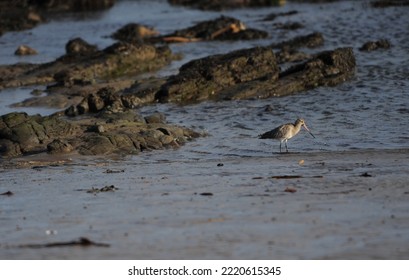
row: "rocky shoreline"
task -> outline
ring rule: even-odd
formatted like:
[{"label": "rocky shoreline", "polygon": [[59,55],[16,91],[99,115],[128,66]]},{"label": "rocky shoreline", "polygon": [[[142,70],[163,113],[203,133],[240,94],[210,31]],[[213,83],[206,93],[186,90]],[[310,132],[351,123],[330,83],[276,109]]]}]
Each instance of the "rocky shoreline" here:
[{"label": "rocky shoreline", "polygon": [[[249,28],[238,19],[223,16],[212,20],[204,21],[166,35],[161,35],[153,28],[134,23],[127,24],[111,35],[117,42],[101,50],[81,38],[70,39],[66,45],[66,54],[51,62],[39,64],[0,65],[0,89],[37,85],[47,85],[45,96],[30,98],[17,105],[24,106],[50,106],[66,110],[46,117],[14,113],[1,116],[0,129],[0,156],[12,157],[47,151],[51,153],[77,152],[83,154],[136,153],[146,149],[157,149],[166,146],[178,146],[187,140],[198,137],[202,134],[183,127],[173,126],[164,123],[154,124],[145,121],[134,109],[149,104],[171,102],[186,104],[210,100],[215,101],[266,98],[289,95],[322,86],[335,86],[353,78],[356,66],[354,50],[347,46],[311,54],[304,53],[300,49],[321,47],[325,44],[324,36],[318,32],[296,37],[290,40],[272,43],[268,46],[236,50],[226,54],[214,55],[190,61],[181,66],[177,75],[161,78],[141,78],[140,74],[156,72],[180,56],[171,52],[169,44],[182,42],[186,43],[213,40],[249,40],[265,38],[269,35],[266,31]],[[92,6],[91,1],[72,1],[65,9],[69,11],[76,10],[110,8],[114,1],[105,1],[103,5]],[[365,44],[360,50],[369,51],[390,46],[387,40]],[[62,11],[55,2],[52,6],[19,6],[33,10]],[[277,16],[293,15],[293,12],[271,16],[262,20],[272,20]],[[284,63],[287,69],[281,70]]]},{"label": "rocky shoreline", "polygon": [[111,7],[115,4],[116,0],[105,0],[101,1],[95,0],[73,0],[63,1],[45,0],[47,1],[35,0],[31,1],[27,0],[6,0],[0,2],[0,36],[5,33],[11,31],[18,31],[30,29],[41,23],[45,23],[50,15],[54,15],[58,13],[89,11],[103,10]]},{"label": "rocky shoreline", "polygon": [[[164,1],[119,1],[111,10],[65,15],[30,31],[7,33],[0,38],[2,64],[17,64],[0,66],[0,207],[1,227],[0,258],[6,259],[309,259],[408,259],[408,225],[409,137],[405,121],[409,115],[407,97],[409,65],[405,45],[409,36],[405,28],[409,21],[405,7],[380,9],[371,5],[372,1],[351,1],[309,0],[272,8],[250,8],[224,13],[170,5]],[[298,117],[304,118],[316,139],[302,131],[289,142],[289,153],[279,153],[279,142],[258,139],[257,135]],[[20,44],[37,50],[37,55],[24,48],[14,54]],[[208,4],[214,1],[185,1]],[[233,1],[237,3],[265,1]]]}]

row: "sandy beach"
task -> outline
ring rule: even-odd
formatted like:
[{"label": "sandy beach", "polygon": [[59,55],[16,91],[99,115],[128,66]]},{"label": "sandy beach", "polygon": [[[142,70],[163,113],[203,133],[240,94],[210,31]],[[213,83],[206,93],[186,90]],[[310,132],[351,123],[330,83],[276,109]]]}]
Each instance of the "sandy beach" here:
[{"label": "sandy beach", "polygon": [[[54,163],[37,156],[13,162],[22,167],[13,170],[1,168],[0,193],[13,193],[0,196],[2,206],[1,249],[0,258],[25,259],[405,259],[409,256],[408,240],[408,170],[409,149],[389,150],[362,150],[343,152],[317,152],[278,154],[268,154],[264,157],[224,157],[207,160],[182,160],[155,162],[134,157],[123,160],[103,159],[89,161],[58,158]],[[95,189],[114,185],[114,191],[99,192]],[[78,244],[81,236],[93,243],[86,246]],[[177,150],[168,152],[178,154]]]}]

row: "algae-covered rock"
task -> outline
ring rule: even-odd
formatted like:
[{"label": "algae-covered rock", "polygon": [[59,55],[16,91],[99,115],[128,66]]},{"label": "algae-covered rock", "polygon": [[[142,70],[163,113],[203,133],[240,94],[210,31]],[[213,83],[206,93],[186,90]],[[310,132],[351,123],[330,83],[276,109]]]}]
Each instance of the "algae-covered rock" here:
[{"label": "algae-covered rock", "polygon": [[47,144],[62,135],[66,136],[71,136],[75,134],[75,126],[65,121],[55,117],[43,117],[39,115],[30,116],[25,113],[11,113],[0,117],[0,152],[2,156],[17,156],[23,154],[28,154],[46,150]]},{"label": "algae-covered rock", "polygon": [[51,154],[58,154],[65,153],[69,153],[73,151],[73,148],[71,144],[67,142],[63,141],[59,139],[55,139],[47,145],[47,152]]},{"label": "algae-covered rock", "polygon": [[170,77],[157,93],[156,98],[162,102],[196,102],[210,99],[215,100],[262,98],[287,95],[321,86],[334,86],[351,78],[355,72],[355,58],[351,48],[341,48],[331,51],[325,51],[312,56],[309,60],[297,64],[280,73],[274,53],[267,47],[234,51],[225,55],[211,56],[189,62],[181,67],[178,75]]},{"label": "algae-covered rock", "polygon": [[[118,113],[130,108],[128,103],[122,101],[122,96],[114,88],[110,87],[101,88],[101,89],[94,93],[91,93],[85,97],[84,97],[82,101],[76,105],[71,106],[64,111],[67,116],[74,116],[81,115],[89,113],[98,113],[105,109],[112,113]],[[120,115],[121,118],[125,119],[128,117],[125,115]]]},{"label": "algae-covered rock", "polygon": [[170,77],[157,94],[155,98],[162,102],[174,101],[181,102],[193,102],[216,98],[221,91],[237,84],[259,79],[263,79],[274,80],[278,78],[279,71],[274,54],[270,48],[256,47],[257,48],[245,49],[236,51],[223,55],[216,55],[191,61],[181,67],[178,75]]},{"label": "algae-covered rock", "polygon": [[[344,82],[354,77],[356,64],[354,54],[352,48],[339,48],[334,50],[321,52],[315,55],[310,59],[305,62],[297,64],[280,73],[280,77],[276,83],[255,86],[257,92],[252,93],[259,98],[265,98],[275,96],[283,96],[314,88],[321,86],[334,86]],[[241,95],[234,95],[235,99]]]},{"label": "algae-covered rock", "polygon": [[169,42],[178,42],[218,40],[250,40],[266,38],[269,34],[264,31],[246,27],[244,23],[237,19],[225,16],[214,19],[200,22],[191,27],[175,31],[175,32],[159,37],[162,41]]},{"label": "algae-covered rock", "polygon": [[384,8],[398,6],[409,6],[409,1],[405,0],[378,0],[374,1],[371,1],[370,3],[372,7],[379,8]]},{"label": "algae-covered rock", "polygon": [[175,5],[180,5],[192,7],[203,10],[219,10],[239,8],[248,7],[259,7],[276,6],[280,6],[285,4],[287,0],[226,0],[224,1],[216,0],[168,0],[169,3]]},{"label": "algae-covered rock", "polygon": [[167,46],[156,46],[149,44],[132,44],[124,42],[118,42],[102,50],[98,50],[95,46],[91,45],[79,37],[69,41],[66,45],[66,54],[52,62],[37,65],[33,64],[19,64],[0,67],[0,73],[3,77],[0,80],[0,89],[3,88],[42,84],[56,83],[53,87],[61,86],[64,87],[70,87],[76,85],[87,85],[99,82],[111,80],[115,78],[139,74],[152,71],[157,70],[170,63],[174,57]]},{"label": "algae-covered rock", "polygon": [[247,27],[244,23],[237,19],[225,16],[221,16],[211,20],[202,21],[190,27],[181,29],[168,34],[162,35],[152,28],[136,23],[129,23],[112,34],[111,37],[121,41],[135,44],[139,44],[143,42],[150,43],[168,43],[191,42],[217,40],[249,40],[262,39],[268,37],[268,33],[265,31]]},{"label": "algae-covered rock", "polygon": [[322,34],[318,32],[314,32],[306,35],[298,36],[292,39],[278,43],[271,44],[272,49],[273,48],[288,49],[297,49],[302,47],[313,48],[319,47],[323,45],[324,43],[324,38]]},{"label": "algae-covered rock", "polygon": [[147,38],[159,35],[159,32],[154,29],[154,28],[146,26],[141,24],[135,23],[129,23],[119,29],[111,35],[111,37],[117,40],[132,43],[139,43],[143,42],[144,39]]},{"label": "algae-covered rock", "polygon": [[56,16],[56,13],[69,12],[96,11],[109,8],[113,6],[116,0],[45,0],[2,0],[0,3],[0,36],[7,31],[15,31],[33,28],[35,26],[40,23],[45,21],[45,19],[51,15]]},{"label": "algae-covered rock", "polygon": [[0,156],[9,158],[37,153],[47,152],[51,154],[64,154],[73,152],[86,155],[131,154],[136,154],[147,149],[158,149],[178,147],[187,141],[202,135],[185,127],[168,124],[164,121],[147,124],[143,118],[133,110],[124,109],[122,112],[90,115],[75,119],[67,120],[55,115],[45,117],[38,115],[29,116],[25,113],[11,113],[0,117]]},{"label": "algae-covered rock", "polygon": [[97,47],[94,45],[92,45],[87,42],[81,38],[78,37],[69,41],[68,42],[65,47],[67,56],[68,55],[85,55],[90,54],[97,51]]},{"label": "algae-covered rock", "polygon": [[377,41],[369,41],[363,44],[359,49],[361,51],[368,51],[366,52],[373,51],[379,49],[388,49],[391,47],[391,43],[386,39],[381,39]]}]

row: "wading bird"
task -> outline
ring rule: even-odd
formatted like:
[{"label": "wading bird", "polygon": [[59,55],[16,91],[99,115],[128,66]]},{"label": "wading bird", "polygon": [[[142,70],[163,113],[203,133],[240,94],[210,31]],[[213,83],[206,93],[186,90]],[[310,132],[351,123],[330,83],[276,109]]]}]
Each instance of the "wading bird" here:
[{"label": "wading bird", "polygon": [[259,136],[260,139],[272,139],[280,141],[280,154],[283,141],[285,144],[286,152],[288,152],[287,141],[299,133],[299,132],[302,126],[303,127],[315,138],[315,137],[311,132],[306,125],[304,120],[302,119],[297,119],[294,124],[290,123],[282,125],[274,129],[264,133],[260,135]]}]

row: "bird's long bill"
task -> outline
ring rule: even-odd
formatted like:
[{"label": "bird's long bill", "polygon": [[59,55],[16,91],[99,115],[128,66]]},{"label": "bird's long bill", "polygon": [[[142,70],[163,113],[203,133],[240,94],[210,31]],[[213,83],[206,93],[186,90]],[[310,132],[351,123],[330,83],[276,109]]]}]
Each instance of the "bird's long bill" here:
[{"label": "bird's long bill", "polygon": [[313,138],[316,138],[304,123],[303,127],[310,133]]}]

